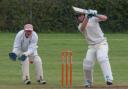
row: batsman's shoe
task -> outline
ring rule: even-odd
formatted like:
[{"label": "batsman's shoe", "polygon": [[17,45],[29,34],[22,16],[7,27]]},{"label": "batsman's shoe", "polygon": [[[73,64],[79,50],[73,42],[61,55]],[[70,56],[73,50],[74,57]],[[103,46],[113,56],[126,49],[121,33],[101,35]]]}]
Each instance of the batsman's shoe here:
[{"label": "batsman's shoe", "polygon": [[92,86],[92,82],[90,80],[86,80],[85,84],[85,88],[91,88]]},{"label": "batsman's shoe", "polygon": [[107,79],[106,84],[108,85],[112,85],[113,84],[112,81],[113,80]]},{"label": "batsman's shoe", "polygon": [[36,81],[40,84],[46,84],[46,81],[41,79],[42,80],[38,80]]},{"label": "batsman's shoe", "polygon": [[107,81],[106,84],[108,85],[112,85],[114,83],[110,82]]},{"label": "batsman's shoe", "polygon": [[106,84],[109,85],[113,85],[112,81],[107,81]]},{"label": "batsman's shoe", "polygon": [[29,79],[25,79],[27,80],[24,80],[24,83],[27,85],[31,84],[31,81]]}]

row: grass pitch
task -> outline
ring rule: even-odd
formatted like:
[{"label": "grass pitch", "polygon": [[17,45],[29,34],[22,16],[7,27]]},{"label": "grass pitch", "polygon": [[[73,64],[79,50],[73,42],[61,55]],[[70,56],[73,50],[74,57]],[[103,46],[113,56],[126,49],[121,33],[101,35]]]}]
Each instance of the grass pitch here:
[{"label": "grass pitch", "polygon": [[[13,43],[13,42],[15,35],[14,33],[0,33],[0,89],[60,89],[61,71],[61,51],[64,50],[68,49],[72,49],[73,53],[73,88],[78,89],[82,88],[84,82],[82,65],[83,63],[83,58],[85,57],[87,48],[87,44],[84,38],[81,34],[39,34],[39,41],[38,45],[39,45],[38,51],[40,56],[41,56],[43,62],[44,76],[47,83],[46,85],[40,85],[36,83],[35,76],[35,71],[34,66],[32,63],[30,66],[30,72],[32,84],[30,85],[24,85],[22,81],[21,72],[21,65],[19,61],[14,62],[9,59],[8,54],[12,49]],[[127,86],[128,82],[128,34],[106,34],[107,40],[108,38],[109,48],[109,53],[110,61],[113,73],[114,81],[114,85],[117,86]],[[105,84],[101,70],[97,62],[94,68],[94,86],[98,86],[98,87],[102,86],[105,87]],[[102,88],[97,88],[100,89]]]}]

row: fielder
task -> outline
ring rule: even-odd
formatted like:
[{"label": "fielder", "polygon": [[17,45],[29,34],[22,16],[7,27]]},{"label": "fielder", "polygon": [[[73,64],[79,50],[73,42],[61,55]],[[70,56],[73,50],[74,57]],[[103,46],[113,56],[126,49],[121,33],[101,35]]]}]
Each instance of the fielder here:
[{"label": "fielder", "polygon": [[105,21],[107,20],[107,16],[103,15],[99,15],[96,10],[85,10],[80,8],[74,7],[76,8],[72,8],[78,13],[77,17],[79,24],[78,28],[80,32],[82,32],[86,39],[89,46],[88,47],[87,53],[85,58],[84,59],[83,64],[83,68],[85,75],[85,87],[91,87],[93,82],[93,68],[96,60],[98,61],[102,70],[106,84],[108,85],[112,85],[113,76],[112,75],[111,67],[109,62],[108,53],[108,45],[107,40],[104,36],[104,33],[103,33],[99,24],[100,21]]},{"label": "fielder", "polygon": [[29,63],[30,61],[34,63],[35,65],[36,79],[39,84],[46,84],[46,81],[45,81],[43,76],[42,61],[40,57],[37,52],[37,48],[38,36],[34,30],[33,32],[33,25],[31,24],[26,24],[24,27],[24,29],[18,32],[15,38],[12,52],[10,53],[9,54],[10,59],[13,59],[11,60],[16,61],[17,56],[18,58],[21,62],[22,66],[22,78],[25,84],[31,84],[31,82],[29,72]]}]

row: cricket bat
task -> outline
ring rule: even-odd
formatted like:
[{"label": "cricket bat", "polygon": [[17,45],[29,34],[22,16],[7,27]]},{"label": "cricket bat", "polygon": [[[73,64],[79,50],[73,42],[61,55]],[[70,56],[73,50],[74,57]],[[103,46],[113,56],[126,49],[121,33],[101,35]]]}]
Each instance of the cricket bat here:
[{"label": "cricket bat", "polygon": [[72,5],[73,10],[77,13],[83,13],[88,14],[88,11],[85,9],[80,8],[73,6]]}]

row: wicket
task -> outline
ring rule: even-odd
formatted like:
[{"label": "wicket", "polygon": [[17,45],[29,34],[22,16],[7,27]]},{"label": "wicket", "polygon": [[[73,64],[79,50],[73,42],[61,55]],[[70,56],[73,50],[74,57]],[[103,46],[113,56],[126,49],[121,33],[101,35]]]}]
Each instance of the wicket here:
[{"label": "wicket", "polygon": [[[64,74],[65,76],[66,78],[65,77],[66,81],[65,79],[66,83],[66,87],[68,87],[68,72],[69,71],[68,68],[69,70],[68,66],[70,61],[70,87],[72,87],[72,51],[70,50],[71,51],[65,50],[67,51],[62,51],[61,55],[62,63],[62,76],[61,80],[62,78],[61,82],[61,86],[64,87]],[[64,65],[66,65],[66,69],[66,70],[64,70]],[[66,74],[63,73],[65,72],[63,71],[66,71]],[[65,63],[66,60],[66,64]]]}]

